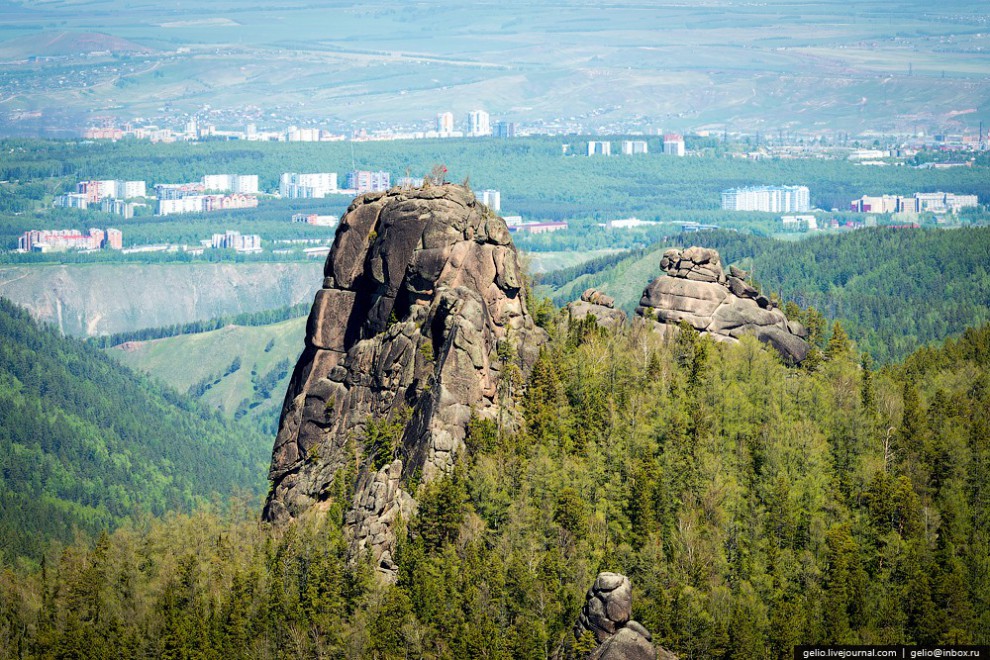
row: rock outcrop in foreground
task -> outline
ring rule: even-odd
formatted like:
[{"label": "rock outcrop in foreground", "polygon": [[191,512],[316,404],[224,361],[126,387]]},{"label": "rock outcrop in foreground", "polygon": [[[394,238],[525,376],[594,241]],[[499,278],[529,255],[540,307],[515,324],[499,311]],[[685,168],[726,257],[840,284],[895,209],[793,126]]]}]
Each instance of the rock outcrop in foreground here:
[{"label": "rock outcrop in foreground", "polygon": [[789,362],[798,363],[806,357],[810,347],[805,340],[807,332],[801,324],[790,320],[766,297],[745,281],[745,274],[733,268],[728,276],[724,273],[718,251],[699,247],[692,247],[685,250],[670,249],[664,252],[660,265],[667,272],[651,282],[644,291],[637,314],[658,324],[658,330],[673,331],[682,320],[699,331],[721,341],[736,341],[743,335],[750,334],[771,345]]},{"label": "rock outcrop in foreground", "polygon": [[506,412],[512,418],[511,397],[497,386],[508,355],[526,372],[546,337],[528,315],[522,293],[522,272],[505,223],[462,186],[444,185],[363,195],[354,201],[342,219],[325,266],[323,288],[317,292],[308,322],[305,347],[292,376],[284,403],[270,470],[271,489],[263,514],[266,521],[287,521],[315,507],[328,508],[338,478],[358,473],[346,525],[354,553],[370,552],[380,571],[394,575],[395,523],[400,519],[408,521],[417,508],[412,487],[451,470],[472,414],[487,419]]},{"label": "rock outcrop in foreground", "polygon": [[[586,601],[574,630],[575,638],[579,639],[587,632],[593,633],[598,646],[588,657],[592,660],[657,660],[658,653],[652,642],[652,635],[643,625],[632,619],[632,595],[630,580],[624,575],[608,572],[601,572],[586,595]],[[661,648],[659,656],[665,660],[676,660],[676,656]]]}]

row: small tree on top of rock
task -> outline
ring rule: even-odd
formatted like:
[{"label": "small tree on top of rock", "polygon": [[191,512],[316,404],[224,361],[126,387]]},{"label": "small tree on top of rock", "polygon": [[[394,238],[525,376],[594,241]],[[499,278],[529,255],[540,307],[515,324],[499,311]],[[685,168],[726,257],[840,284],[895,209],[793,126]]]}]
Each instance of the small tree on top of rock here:
[{"label": "small tree on top of rock", "polygon": [[426,181],[434,185],[442,185],[446,183],[445,178],[448,170],[446,166],[438,163],[434,165],[427,177]]}]

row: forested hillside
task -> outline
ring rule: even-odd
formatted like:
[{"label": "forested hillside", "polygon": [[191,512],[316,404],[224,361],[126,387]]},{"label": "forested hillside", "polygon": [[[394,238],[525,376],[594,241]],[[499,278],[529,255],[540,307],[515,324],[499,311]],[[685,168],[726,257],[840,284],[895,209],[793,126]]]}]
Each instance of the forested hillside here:
[{"label": "forested hillside", "polygon": [[674,246],[700,245],[717,249],[726,263],[738,263],[752,270],[752,275],[767,293],[777,293],[782,300],[814,307],[831,319],[840,319],[859,346],[883,364],[903,357],[920,346],[958,334],[968,326],[990,321],[990,228],[964,228],[956,230],[912,230],[876,228],[835,235],[814,236],[794,243],[729,232],[707,232],[680,235],[646,250],[630,253],[624,260],[614,256],[543,277],[558,305],[577,298],[583,289],[593,286],[615,297],[618,305],[630,311],[635,307],[646,284],[660,274],[659,261],[664,248]]},{"label": "forested hillside", "polygon": [[229,422],[187,397],[138,376],[94,347],[59,335],[54,329],[37,325],[27,313],[5,299],[0,299],[0,478],[0,557],[10,561],[22,556],[39,559],[51,540],[72,541],[77,529],[92,535],[139,515],[189,510],[208,501],[225,502],[231,493],[259,494],[264,486],[265,465],[270,451],[270,439],[247,427]]},{"label": "forested hillside", "polygon": [[523,397],[524,429],[472,421],[466,451],[453,475],[419,488],[419,514],[409,522],[396,557],[401,572],[394,587],[377,582],[364,562],[348,563],[341,532],[351,471],[343,470],[319,514],[283,529],[258,528],[250,512],[238,523],[206,515],[174,516],[51,555],[43,571],[0,574],[0,654],[7,657],[212,656],[515,658],[573,657],[571,628],[598,570],[619,570],[633,581],[633,616],[653,632],[654,640],[684,658],[789,658],[796,643],[990,643],[990,326],[968,331],[944,347],[920,350],[900,364],[877,371],[862,368],[859,354],[836,328],[815,368],[788,368],[754,339],[729,347],[686,332],[670,343],[641,328],[610,337],[587,323],[571,327],[552,321],[553,339],[536,364]]}]

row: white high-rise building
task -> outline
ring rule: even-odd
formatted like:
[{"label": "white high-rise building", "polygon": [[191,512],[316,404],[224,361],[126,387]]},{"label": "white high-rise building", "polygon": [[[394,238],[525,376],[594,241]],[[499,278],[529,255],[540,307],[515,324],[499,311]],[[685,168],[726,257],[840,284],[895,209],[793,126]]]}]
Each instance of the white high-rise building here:
[{"label": "white high-rise building", "polygon": [[216,191],[229,191],[231,188],[231,175],[223,174],[217,175],[205,175],[202,179],[202,184],[205,190]]},{"label": "white high-rise building", "polygon": [[123,199],[129,199],[147,196],[146,185],[146,181],[126,181],[118,180],[116,183],[116,189],[117,197]]},{"label": "white high-rise building", "polygon": [[96,203],[106,198],[123,199],[146,196],[146,183],[142,181],[102,180],[98,181],[85,181],[77,183],[77,193],[85,194],[89,202]]},{"label": "white high-rise building", "polygon": [[490,122],[490,114],[483,110],[476,110],[469,113],[468,120],[468,134],[471,136],[487,136],[492,134]]},{"label": "white high-rise building", "polygon": [[228,192],[239,193],[243,195],[254,195],[258,193],[258,174],[207,174],[203,179],[203,190],[215,190],[219,192]]},{"label": "white high-rise building", "polygon": [[648,144],[646,141],[632,140],[626,140],[621,143],[622,155],[644,154],[648,154]]},{"label": "white high-rise building", "polygon": [[589,141],[587,145],[587,156],[600,155],[611,156],[611,142],[607,141]]},{"label": "white high-rise building", "polygon": [[337,173],[323,172],[325,173],[283,173],[280,178],[280,193],[283,198],[322,198],[329,194],[337,192],[338,188]]},{"label": "white high-rise building", "polygon": [[347,173],[347,188],[361,193],[386,191],[390,186],[390,173],[385,171],[372,171],[357,170]]},{"label": "white high-rise building", "polygon": [[294,126],[290,126],[285,133],[285,139],[289,142],[318,142],[321,138],[321,129],[317,128],[301,128]]},{"label": "white high-rise building", "polygon": [[204,190],[245,194],[257,194],[259,190],[258,185],[258,175],[238,175],[220,174],[218,175],[207,175],[203,177],[202,182]]},{"label": "white high-rise building", "polygon": [[454,116],[452,112],[444,112],[437,115],[436,127],[437,133],[443,136],[450,136],[454,131]]},{"label": "white high-rise building", "polygon": [[244,235],[236,231],[228,230],[223,234],[213,234],[211,241],[211,247],[215,249],[232,249],[238,252],[258,252],[262,251],[262,241],[260,236],[256,234],[248,234]]},{"label": "white high-rise building", "polygon": [[795,212],[806,212],[810,210],[810,196],[809,189],[805,186],[762,186],[754,187],[729,189],[722,192],[722,209],[726,210],[749,211],[759,211],[780,213]]},{"label": "white high-rise building", "polygon": [[158,199],[157,215],[164,216],[176,214],[193,213],[203,212],[204,208],[204,195],[192,195],[184,197],[171,199]]},{"label": "white high-rise building", "polygon": [[681,135],[672,133],[664,135],[663,153],[668,155],[681,156],[685,156],[685,145],[683,137]]},{"label": "white high-rise building", "polygon": [[500,191],[492,189],[487,189],[476,193],[476,198],[482,203],[489,207],[493,211],[499,212],[501,208]]}]

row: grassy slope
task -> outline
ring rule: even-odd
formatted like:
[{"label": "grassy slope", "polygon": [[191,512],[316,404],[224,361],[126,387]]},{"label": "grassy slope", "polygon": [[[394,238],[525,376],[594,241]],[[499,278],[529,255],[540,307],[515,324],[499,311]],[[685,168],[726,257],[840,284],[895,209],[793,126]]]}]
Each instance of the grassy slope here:
[{"label": "grassy slope", "polygon": [[614,249],[602,249],[600,250],[574,251],[546,252],[538,252],[534,251],[522,253],[522,259],[526,266],[527,271],[532,274],[552,271],[580,264],[589,260],[616,252]]},{"label": "grassy slope", "polygon": [[[201,398],[206,404],[228,415],[234,415],[246,397],[259,404],[247,413],[249,419],[263,422],[263,429],[277,419],[288,378],[302,348],[306,322],[304,317],[270,325],[253,327],[229,326],[215,331],[142,342],[131,342],[110,350],[113,356],[127,366],[147,373],[184,392],[203,379],[223,374],[237,357],[242,365],[236,372],[221,378],[219,383],[210,387]],[[262,377],[273,369],[282,359],[290,362],[289,372],[272,387],[270,397],[260,401],[256,397],[252,374]],[[264,349],[272,339],[275,343],[267,353]]]},{"label": "grassy slope", "polygon": [[600,273],[582,275],[551,293],[556,304],[561,305],[579,298],[582,292],[589,287],[595,287],[616,299],[616,306],[630,312],[636,307],[647,284],[659,274],[659,253],[663,250],[659,249],[654,252],[649,252],[645,256],[628,258]]}]

